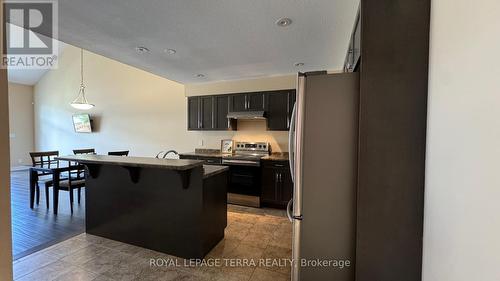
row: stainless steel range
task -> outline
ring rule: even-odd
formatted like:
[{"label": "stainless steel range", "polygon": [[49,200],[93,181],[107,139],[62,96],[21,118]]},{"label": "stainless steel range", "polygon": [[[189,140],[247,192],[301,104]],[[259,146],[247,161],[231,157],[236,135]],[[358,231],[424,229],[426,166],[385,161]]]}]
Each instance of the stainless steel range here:
[{"label": "stainless steel range", "polygon": [[270,147],[269,143],[263,142],[252,142],[254,143],[246,142],[236,142],[234,152],[234,154],[226,155],[223,156],[222,163],[228,165],[256,166],[260,166],[260,159],[265,156],[269,155]]},{"label": "stainless steel range", "polygon": [[260,207],[261,181],[261,173],[260,166],[262,157],[269,155],[270,149],[269,143],[261,142],[249,143],[251,142],[236,142],[234,152],[234,154],[222,156],[222,164],[230,166],[229,179],[228,203],[254,207]]}]

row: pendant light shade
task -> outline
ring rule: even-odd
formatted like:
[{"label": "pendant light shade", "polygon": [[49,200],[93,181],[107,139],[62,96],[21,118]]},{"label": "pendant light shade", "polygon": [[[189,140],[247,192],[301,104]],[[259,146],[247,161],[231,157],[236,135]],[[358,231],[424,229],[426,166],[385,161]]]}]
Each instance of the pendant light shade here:
[{"label": "pendant light shade", "polygon": [[81,81],[80,88],[78,94],[78,95],[75,100],[71,103],[70,104],[73,108],[81,110],[88,110],[94,107],[95,105],[88,102],[88,101],[85,95],[85,87],[83,77],[83,49],[81,49]]}]

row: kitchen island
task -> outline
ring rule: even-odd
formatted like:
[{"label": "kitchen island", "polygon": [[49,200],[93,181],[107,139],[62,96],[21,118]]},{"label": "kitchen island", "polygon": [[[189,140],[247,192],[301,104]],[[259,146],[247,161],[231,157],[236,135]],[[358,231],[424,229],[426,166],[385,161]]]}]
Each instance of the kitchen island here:
[{"label": "kitchen island", "polygon": [[154,250],[183,258],[203,258],[224,236],[224,230],[227,224],[227,166],[204,166],[203,161],[193,160],[173,160],[149,158],[93,155],[61,156],[57,159],[81,163],[86,166],[86,186],[85,190],[86,210],[86,232],[95,235]]}]

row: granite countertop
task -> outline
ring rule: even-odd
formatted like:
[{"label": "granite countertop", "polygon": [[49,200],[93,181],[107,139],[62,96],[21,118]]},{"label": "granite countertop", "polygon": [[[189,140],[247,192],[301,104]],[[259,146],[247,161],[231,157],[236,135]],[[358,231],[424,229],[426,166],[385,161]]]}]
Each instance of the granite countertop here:
[{"label": "granite countertop", "polygon": [[204,171],[203,179],[204,177],[204,179],[218,174],[229,170],[229,167],[225,166],[211,165],[203,165]]},{"label": "granite countertop", "polygon": [[136,167],[158,168],[183,171],[184,170],[188,170],[202,165],[204,161],[197,160],[159,159],[155,158],[141,157],[108,156],[106,155],[70,155],[68,156],[63,156],[55,158],[58,160],[72,161],[84,164],[103,164],[123,166]]},{"label": "granite countertop", "polygon": [[[208,157],[219,158],[223,157],[223,154],[221,154],[220,150],[210,149],[196,149],[195,152],[181,153],[179,154],[182,155],[187,156]],[[268,156],[264,156],[261,160],[274,161],[288,161],[289,159],[289,153],[287,152],[274,152],[276,153],[272,153]]]},{"label": "granite countertop", "polygon": [[188,156],[192,156],[207,157],[221,158],[223,155],[220,150],[216,149],[201,149],[197,148],[194,152],[180,153],[180,155]]},{"label": "granite countertop", "polygon": [[180,153],[180,155],[185,156],[191,156],[206,157],[221,158],[222,156],[223,155],[219,152],[217,153],[213,153],[193,152],[189,152],[187,153]]},{"label": "granite countertop", "polygon": [[287,152],[280,153],[276,152],[277,153],[272,153],[268,156],[263,157],[262,160],[275,161],[288,161],[289,159],[289,153]]}]

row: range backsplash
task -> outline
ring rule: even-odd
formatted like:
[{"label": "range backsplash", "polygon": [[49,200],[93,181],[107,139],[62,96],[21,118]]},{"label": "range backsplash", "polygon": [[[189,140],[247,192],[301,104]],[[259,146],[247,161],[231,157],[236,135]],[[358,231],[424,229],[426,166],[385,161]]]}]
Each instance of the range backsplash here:
[{"label": "range backsplash", "polygon": [[197,146],[199,148],[207,148],[220,149],[220,140],[225,139],[232,139],[236,141],[257,142],[269,142],[273,152],[288,152],[288,132],[280,131],[267,131],[266,126],[266,120],[260,120],[252,121],[246,120],[238,120],[238,131],[216,131],[212,132],[208,131],[193,131],[192,133],[197,135],[199,142]]}]

